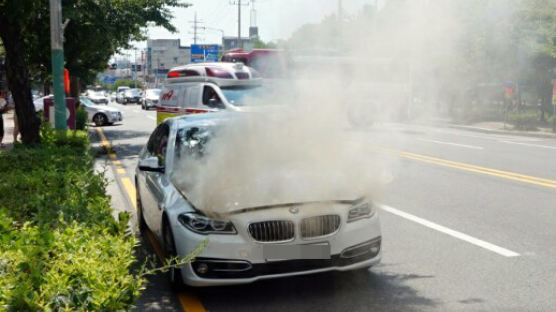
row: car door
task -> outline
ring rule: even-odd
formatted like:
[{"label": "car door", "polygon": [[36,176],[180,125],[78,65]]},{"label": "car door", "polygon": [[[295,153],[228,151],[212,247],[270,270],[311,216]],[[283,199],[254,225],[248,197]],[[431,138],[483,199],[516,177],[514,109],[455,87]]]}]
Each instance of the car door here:
[{"label": "car door", "polygon": [[[145,191],[144,202],[142,197],[142,203],[143,203],[145,219],[149,227],[155,234],[160,235],[161,218],[163,213],[165,196],[164,189],[168,184],[166,173],[154,172],[150,172],[144,171],[145,183]],[[166,153],[170,131],[168,123],[164,123],[159,125],[153,134],[153,141],[149,141],[147,148],[148,157],[158,157],[160,166],[164,166],[166,162]]]}]

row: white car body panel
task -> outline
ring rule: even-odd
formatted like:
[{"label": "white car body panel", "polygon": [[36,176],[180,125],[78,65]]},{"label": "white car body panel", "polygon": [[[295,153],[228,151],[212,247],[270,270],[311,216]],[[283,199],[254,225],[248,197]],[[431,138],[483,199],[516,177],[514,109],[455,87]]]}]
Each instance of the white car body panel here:
[{"label": "white car body panel", "polygon": [[[380,248],[381,232],[377,209],[367,217],[347,223],[349,209],[360,203],[360,199],[314,202],[307,202],[296,205],[298,211],[292,212],[288,206],[281,205],[243,211],[235,211],[225,217],[235,226],[237,234],[198,234],[188,229],[178,221],[178,216],[184,213],[198,211],[192,205],[174,185],[169,178],[169,173],[144,172],[137,167],[136,174],[137,189],[143,206],[143,215],[147,225],[159,241],[163,242],[162,226],[164,217],[168,219],[176,244],[177,253],[181,258],[187,255],[206,239],[210,242],[196,259],[223,259],[223,261],[247,261],[253,266],[263,267],[273,265],[276,261],[266,259],[263,253],[264,245],[286,245],[297,246],[306,244],[325,243],[330,245],[331,264],[343,260],[339,255],[346,249],[365,242],[378,241],[379,250],[368,259],[342,265],[332,265],[303,270],[294,270],[273,274],[262,274],[254,276],[234,278],[201,277],[194,271],[192,263],[183,266],[181,272],[184,283],[193,286],[208,286],[250,283],[258,280],[330,271],[345,271],[372,266],[380,261],[382,252]],[[292,220],[296,227],[294,240],[285,242],[256,242],[248,231],[248,224],[266,220]],[[301,237],[299,228],[301,220],[305,218],[325,215],[336,215],[340,217],[340,226],[335,232],[320,237],[305,239]],[[206,118],[214,118],[206,115],[222,115],[226,113],[217,113],[175,118],[165,121],[170,128],[164,168],[172,168],[178,122]],[[148,153],[145,147],[139,156],[140,160],[146,157]]]}]

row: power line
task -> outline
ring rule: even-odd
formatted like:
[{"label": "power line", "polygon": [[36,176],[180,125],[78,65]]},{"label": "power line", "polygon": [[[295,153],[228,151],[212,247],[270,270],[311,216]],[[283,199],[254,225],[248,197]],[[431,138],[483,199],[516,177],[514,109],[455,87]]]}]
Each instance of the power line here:
[{"label": "power line", "polygon": [[241,38],[241,7],[242,5],[245,6],[249,5],[249,1],[247,0],[243,3],[242,4],[242,0],[238,0],[235,2],[230,2],[231,5],[237,5],[238,13],[238,39],[237,37],[238,42],[238,46],[239,48],[243,48],[243,44]]},{"label": "power line", "polygon": [[197,19],[197,12],[195,12],[194,15],[194,19],[193,21],[189,21],[189,23],[192,23],[193,33],[192,31],[193,36],[193,40],[194,44],[197,44],[198,38],[198,31],[199,29],[203,29],[203,27],[199,26],[199,25],[203,23],[202,21]]}]

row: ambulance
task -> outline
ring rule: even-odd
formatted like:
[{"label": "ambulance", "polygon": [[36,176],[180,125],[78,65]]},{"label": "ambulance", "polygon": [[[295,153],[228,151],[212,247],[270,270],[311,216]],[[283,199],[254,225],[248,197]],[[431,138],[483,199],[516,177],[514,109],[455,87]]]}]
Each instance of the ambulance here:
[{"label": "ambulance", "polygon": [[202,63],[190,64],[173,68],[168,72],[166,81],[160,94],[160,99],[157,109],[157,125],[169,118],[187,114],[193,114],[229,110],[237,111],[241,109],[244,99],[251,94],[259,92],[259,88],[262,84],[262,78],[257,71],[240,63],[233,63],[220,62],[216,63]]}]

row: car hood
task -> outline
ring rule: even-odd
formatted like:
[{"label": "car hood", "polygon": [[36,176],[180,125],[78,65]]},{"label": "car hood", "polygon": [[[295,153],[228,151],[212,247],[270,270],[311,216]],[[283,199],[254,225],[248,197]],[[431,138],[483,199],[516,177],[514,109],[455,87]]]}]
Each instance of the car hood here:
[{"label": "car hood", "polygon": [[[339,178],[334,174],[314,174],[286,173],[282,172],[274,177],[265,176],[264,178],[251,181],[227,181],[230,183],[219,183],[219,181],[197,181],[194,186],[183,187],[184,183],[175,183],[180,192],[198,209],[208,214],[233,214],[256,210],[289,207],[293,205],[303,205],[321,203],[355,204],[367,198],[371,198],[371,192],[368,188],[355,186],[346,182],[344,178]],[[208,188],[207,184],[213,186]]]}]

